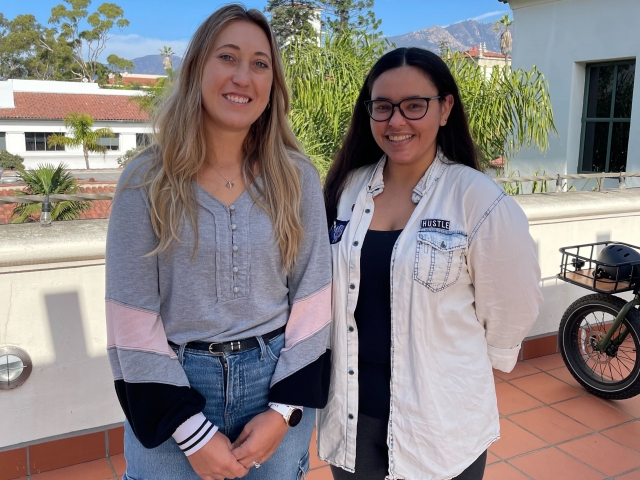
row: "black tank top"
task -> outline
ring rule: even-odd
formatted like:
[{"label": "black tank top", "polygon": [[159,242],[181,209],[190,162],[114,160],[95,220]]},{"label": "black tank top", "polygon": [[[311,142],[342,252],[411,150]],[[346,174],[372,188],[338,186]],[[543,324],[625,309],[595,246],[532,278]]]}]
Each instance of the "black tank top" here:
[{"label": "black tank top", "polygon": [[389,415],[391,369],[391,336],[390,267],[393,248],[402,230],[390,231],[382,231],[368,230],[362,246],[360,265],[360,285],[355,315],[358,330],[359,350],[358,364],[359,372],[359,413],[379,419],[387,420]]}]

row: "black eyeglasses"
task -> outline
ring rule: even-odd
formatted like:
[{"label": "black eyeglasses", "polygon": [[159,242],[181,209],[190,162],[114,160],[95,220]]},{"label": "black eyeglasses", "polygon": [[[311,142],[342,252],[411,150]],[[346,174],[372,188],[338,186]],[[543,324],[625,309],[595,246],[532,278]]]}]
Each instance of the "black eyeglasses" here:
[{"label": "black eyeglasses", "polygon": [[398,103],[394,103],[387,100],[369,100],[364,102],[366,106],[369,116],[375,121],[379,122],[386,121],[392,118],[396,107],[398,108],[402,116],[409,120],[418,120],[424,117],[428,111],[430,101],[433,100],[445,98],[447,94],[430,97],[418,97],[405,99]]}]

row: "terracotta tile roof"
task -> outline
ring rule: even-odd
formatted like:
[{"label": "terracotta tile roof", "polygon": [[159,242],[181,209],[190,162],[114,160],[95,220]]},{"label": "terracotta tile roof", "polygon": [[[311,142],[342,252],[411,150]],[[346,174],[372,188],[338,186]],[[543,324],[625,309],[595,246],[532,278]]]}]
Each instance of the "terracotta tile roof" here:
[{"label": "terracotta tile roof", "polygon": [[130,96],[85,94],[34,93],[29,92],[14,92],[15,108],[0,108],[0,118],[43,119],[50,119],[63,120],[68,113],[83,113],[90,114],[95,120],[134,121],[148,121],[149,117],[147,113],[140,110],[138,106]]},{"label": "terracotta tile roof", "polygon": [[[91,208],[81,213],[80,220],[93,219],[104,219],[109,218],[111,204],[111,200],[93,200]],[[11,223],[11,213],[16,205],[14,204],[0,204],[0,225]],[[84,186],[79,189],[83,193],[102,193],[115,191],[115,186]],[[16,188],[8,189],[0,189],[0,196],[14,196],[16,190],[22,190],[21,185]]]},{"label": "terracotta tile roof", "polygon": [[[486,51],[486,49],[483,53],[483,57],[488,58],[498,58],[503,59],[505,58],[504,54],[496,52]],[[473,49],[467,51],[463,53],[465,53],[472,57],[478,57],[479,53],[479,50],[477,46],[474,46]]]}]

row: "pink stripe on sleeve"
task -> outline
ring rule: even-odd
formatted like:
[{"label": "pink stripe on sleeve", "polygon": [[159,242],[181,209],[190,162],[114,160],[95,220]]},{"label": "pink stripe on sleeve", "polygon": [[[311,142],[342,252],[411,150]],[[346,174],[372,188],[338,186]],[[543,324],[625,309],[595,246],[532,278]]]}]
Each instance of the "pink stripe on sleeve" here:
[{"label": "pink stripe on sleeve", "polygon": [[293,304],[286,328],[285,337],[285,348],[290,348],[321,330],[331,321],[331,284],[311,296]]},{"label": "pink stripe on sleeve", "polygon": [[112,347],[150,352],[166,355],[176,359],[175,352],[169,347],[163,324],[159,315],[148,311],[137,309],[108,300],[106,301],[107,335],[108,347]]}]

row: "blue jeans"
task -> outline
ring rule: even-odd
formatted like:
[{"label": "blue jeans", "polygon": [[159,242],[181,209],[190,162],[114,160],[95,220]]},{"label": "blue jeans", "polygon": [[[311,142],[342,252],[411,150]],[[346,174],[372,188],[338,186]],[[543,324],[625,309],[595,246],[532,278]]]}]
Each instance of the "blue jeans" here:
[{"label": "blue jeans", "polygon": [[[214,354],[180,347],[176,352],[192,387],[206,398],[206,406],[203,413],[224,434],[233,442],[240,434],[243,428],[252,418],[268,409],[268,398],[270,382],[281,350],[284,346],[284,334],[272,339],[268,345],[258,338],[261,347],[234,354]],[[153,450],[144,448],[136,438],[128,422],[125,422],[125,456],[128,467],[122,480],[200,480],[193,470],[185,455],[172,438]],[[302,420],[298,426],[289,429],[277,450],[259,469],[252,468],[244,480],[303,480],[309,469],[309,445],[315,422],[315,410],[305,408]],[[225,389],[225,376],[223,357],[227,364],[227,380]]]}]

